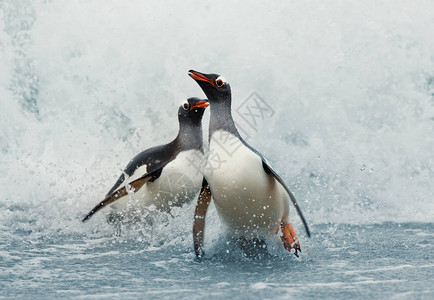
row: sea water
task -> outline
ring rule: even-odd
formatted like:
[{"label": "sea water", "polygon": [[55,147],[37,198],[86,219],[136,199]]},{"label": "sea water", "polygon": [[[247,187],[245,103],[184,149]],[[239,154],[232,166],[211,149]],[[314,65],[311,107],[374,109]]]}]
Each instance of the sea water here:
[{"label": "sea water", "polygon": [[[0,0],[0,297],[15,298],[115,297],[120,298],[361,298],[434,299],[434,66],[434,5],[428,1],[344,1],[232,2],[170,1],[158,3],[143,1],[26,1]],[[194,259],[191,231],[195,201],[168,214],[142,208],[118,231],[106,222],[107,211],[102,210],[85,224],[80,219],[106,194],[130,159],[145,148],[169,142],[177,133],[177,106],[188,97],[205,95],[187,73],[189,69],[224,75],[233,89],[233,115],[242,134],[250,144],[264,154],[295,195],[311,228],[312,238],[308,239],[293,208],[290,215],[303,247],[299,258],[285,251],[277,237],[268,241],[267,252],[248,259],[228,238],[213,205],[208,212],[205,243],[206,258],[201,263]],[[203,120],[206,140],[209,115],[207,111]]]}]

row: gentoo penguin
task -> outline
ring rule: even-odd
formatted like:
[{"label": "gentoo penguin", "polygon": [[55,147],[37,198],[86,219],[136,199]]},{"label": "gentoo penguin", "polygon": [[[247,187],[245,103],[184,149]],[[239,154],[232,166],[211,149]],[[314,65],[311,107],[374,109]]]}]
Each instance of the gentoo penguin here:
[{"label": "gentoo penguin", "polygon": [[142,201],[146,206],[155,205],[158,209],[168,211],[172,205],[180,206],[195,196],[199,190],[203,174],[201,168],[204,162],[203,149],[203,138],[201,122],[205,110],[209,104],[206,99],[190,98],[185,102],[178,109],[179,131],[177,137],[170,143],[145,150],[133,158],[126,167],[123,173],[107,194],[104,200],[99,203],[82,219],[83,223],[99,210],[118,200],[125,206],[128,200],[128,194],[134,193],[134,198]]},{"label": "gentoo penguin", "polygon": [[217,74],[204,74],[190,69],[188,74],[198,83],[209,100],[211,112],[209,130],[210,153],[204,172],[204,177],[195,212],[193,231],[194,247],[196,255],[199,259],[204,256],[203,245],[206,210],[212,198],[221,220],[226,224],[230,234],[243,240],[249,239],[262,241],[264,237],[277,234],[280,226],[283,235],[281,237],[284,246],[288,251],[295,250],[295,255],[298,256],[298,251],[301,251],[298,239],[289,218],[289,200],[292,201],[305,227],[307,234],[310,238],[310,231],[298,205],[293,195],[280,177],[261,154],[245,142],[238,132],[231,114],[231,91],[229,83],[221,76]]}]

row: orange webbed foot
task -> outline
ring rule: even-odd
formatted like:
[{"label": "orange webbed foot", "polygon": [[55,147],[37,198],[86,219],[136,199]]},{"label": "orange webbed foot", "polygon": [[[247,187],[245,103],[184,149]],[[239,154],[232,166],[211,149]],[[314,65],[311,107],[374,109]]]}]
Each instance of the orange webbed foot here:
[{"label": "orange webbed foot", "polygon": [[282,234],[281,238],[285,248],[286,249],[291,252],[291,248],[295,250],[295,254],[298,258],[299,256],[298,252],[301,252],[300,243],[293,227],[291,224],[281,224]]}]

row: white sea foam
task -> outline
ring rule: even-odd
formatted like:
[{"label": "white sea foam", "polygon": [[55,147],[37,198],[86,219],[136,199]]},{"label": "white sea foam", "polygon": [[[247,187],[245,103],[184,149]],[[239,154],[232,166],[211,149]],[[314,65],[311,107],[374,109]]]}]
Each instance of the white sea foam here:
[{"label": "white sea foam", "polygon": [[[432,4],[427,2],[416,5],[408,2],[381,4],[376,1],[350,3],[320,2],[276,3],[218,2],[211,4],[194,1],[164,3],[100,1],[1,1],[0,28],[0,169],[1,225],[25,231],[53,229],[68,232],[94,232],[96,224],[81,226],[78,221],[107,192],[131,157],[144,149],[170,141],[177,133],[177,112],[179,100],[194,96],[203,97],[202,90],[186,75],[189,69],[224,74],[232,86],[234,111],[254,91],[276,111],[273,116],[259,122],[248,141],[265,155],[292,189],[310,224],[326,222],[348,223],[434,221],[433,187],[434,169],[434,50]],[[181,231],[189,232],[191,213],[185,213]],[[241,123],[241,116],[234,112],[235,119]],[[96,216],[98,222],[103,223],[104,217]],[[203,122],[207,129],[208,112]]]}]

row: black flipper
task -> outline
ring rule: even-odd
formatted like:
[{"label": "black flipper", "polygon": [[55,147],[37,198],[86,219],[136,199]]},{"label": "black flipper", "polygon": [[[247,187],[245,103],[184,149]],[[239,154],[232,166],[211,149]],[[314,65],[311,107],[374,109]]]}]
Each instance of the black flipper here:
[{"label": "black flipper", "polygon": [[311,237],[310,231],[306,221],[296,200],[294,196],[278,174],[269,166],[265,158],[255,149],[245,142],[243,138],[238,134],[238,136],[241,141],[244,145],[255,153],[261,158],[263,167],[265,172],[274,176],[274,177],[284,188],[287,192],[290,197],[291,200],[295,207],[298,214],[302,221],[306,231],[307,237]]},{"label": "black flipper", "polygon": [[137,169],[144,165],[148,166],[147,167],[146,173],[151,173],[165,166],[177,156],[180,151],[180,148],[176,141],[176,140],[168,144],[154,147],[146,150],[142,152],[137,155],[129,162],[124,171],[124,173],[118,179],[114,185],[106,195],[107,197],[117,190],[121,184],[125,181],[125,175],[132,176]]},{"label": "black flipper", "polygon": [[[109,195],[104,200],[99,203],[83,218],[82,222],[86,221],[94,214],[101,209],[105,207],[119,199],[128,194],[127,187],[123,187]],[[158,178],[161,174],[163,168],[160,168],[151,173],[147,173],[135,180],[128,184],[130,188],[134,188],[134,192],[136,192],[148,181],[152,181]]]},{"label": "black flipper", "polygon": [[95,213],[102,208],[112,203],[127,194],[127,189],[124,187],[118,190],[118,189],[124,182],[126,178],[125,174],[129,176],[133,175],[135,171],[143,165],[147,166],[146,174],[128,184],[137,191],[148,181],[153,181],[160,176],[163,168],[177,156],[181,149],[180,148],[176,140],[168,144],[155,147],[146,150],[138,154],[129,162],[124,171],[124,172],[118,179],[114,185],[106,195],[105,199],[99,203],[86,215],[82,221],[84,222],[90,218]]},{"label": "black flipper", "polygon": [[261,156],[263,168],[267,174],[272,174],[277,181],[282,185],[290,197],[291,200],[296,209],[296,210],[302,221],[306,231],[307,236],[309,237],[311,236],[309,228],[305,219],[297,202],[294,196],[278,174],[268,165],[265,159]]}]

